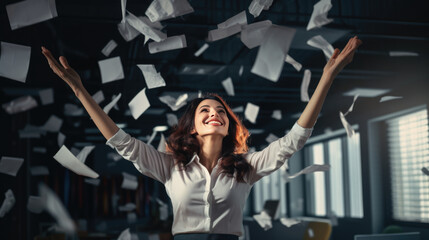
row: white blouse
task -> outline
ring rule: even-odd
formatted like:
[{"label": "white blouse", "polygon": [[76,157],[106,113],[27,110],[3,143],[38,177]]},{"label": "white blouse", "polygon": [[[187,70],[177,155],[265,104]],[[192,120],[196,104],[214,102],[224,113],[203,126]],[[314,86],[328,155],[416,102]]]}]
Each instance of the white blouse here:
[{"label": "white blouse", "polygon": [[242,218],[244,205],[250,191],[255,182],[278,169],[297,151],[303,147],[306,141],[311,135],[312,129],[303,128],[296,123],[290,132],[283,137],[273,142],[261,151],[243,155],[253,167],[252,171],[244,176],[244,182],[237,182],[234,176],[229,176],[221,171],[219,159],[211,174],[200,162],[199,156],[195,154],[188,164],[185,170],[181,170],[174,162],[173,155],[159,152],[154,148],[131,136],[121,129],[105,143],[113,148],[124,158],[132,162],[141,173],[163,183],[172,203],[174,216],[172,231],[173,235],[180,233],[210,233],[242,235]]}]

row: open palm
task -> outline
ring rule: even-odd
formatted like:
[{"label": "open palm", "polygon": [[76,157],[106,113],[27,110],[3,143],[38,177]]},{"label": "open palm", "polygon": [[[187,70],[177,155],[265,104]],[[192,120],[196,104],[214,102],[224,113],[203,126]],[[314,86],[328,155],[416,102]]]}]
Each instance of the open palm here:
[{"label": "open palm", "polygon": [[324,68],[324,72],[328,72],[337,75],[346,65],[350,63],[353,59],[354,54],[357,49],[362,43],[362,41],[355,36],[355,37],[351,38],[341,52],[338,48],[336,49],[335,50],[332,56],[325,66]]}]

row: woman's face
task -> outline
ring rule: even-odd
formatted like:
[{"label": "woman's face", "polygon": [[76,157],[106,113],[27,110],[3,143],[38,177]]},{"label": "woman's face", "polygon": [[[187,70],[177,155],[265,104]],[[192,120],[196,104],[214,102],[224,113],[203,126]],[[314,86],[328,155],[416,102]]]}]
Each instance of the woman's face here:
[{"label": "woman's face", "polygon": [[202,137],[209,135],[217,135],[222,137],[222,138],[228,135],[229,121],[226,111],[222,104],[215,100],[210,99],[206,99],[201,102],[198,106],[195,112],[194,117],[194,129],[192,132],[192,134],[196,133]]}]

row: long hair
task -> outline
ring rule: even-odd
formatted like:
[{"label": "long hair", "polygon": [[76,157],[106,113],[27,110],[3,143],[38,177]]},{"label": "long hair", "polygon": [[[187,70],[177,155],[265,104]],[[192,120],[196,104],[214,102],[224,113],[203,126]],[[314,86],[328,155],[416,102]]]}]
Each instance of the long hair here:
[{"label": "long hair", "polygon": [[184,113],[173,130],[167,141],[167,151],[172,153],[177,163],[186,168],[186,164],[188,163],[195,153],[199,154],[201,147],[195,134],[191,134],[195,124],[194,119],[195,113],[198,106],[203,100],[210,99],[215,100],[221,104],[224,108],[230,123],[229,124],[228,135],[223,138],[221,156],[222,157],[221,164],[222,172],[232,176],[236,172],[236,180],[240,182],[244,181],[244,175],[250,171],[251,171],[252,167],[242,155],[248,151],[247,140],[249,136],[249,132],[227,104],[218,94],[210,93],[200,98],[196,98],[189,103]]}]

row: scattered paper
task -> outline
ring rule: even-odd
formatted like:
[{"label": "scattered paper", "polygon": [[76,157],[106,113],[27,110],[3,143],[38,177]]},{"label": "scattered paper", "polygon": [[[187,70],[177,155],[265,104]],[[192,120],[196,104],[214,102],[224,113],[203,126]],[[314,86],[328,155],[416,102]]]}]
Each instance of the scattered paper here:
[{"label": "scattered paper", "polygon": [[119,236],[117,240],[131,240],[131,234],[129,228],[128,228],[124,230],[123,230]]},{"label": "scattered paper", "polygon": [[320,35],[318,35],[313,37],[307,41],[307,44],[313,47],[318,48],[322,50],[327,60],[329,60],[333,54],[334,53],[334,49],[332,45],[324,38]]},{"label": "scattered paper", "polygon": [[185,35],[177,35],[179,36],[175,36],[169,37],[162,41],[158,42],[152,42],[148,44],[148,48],[150,53],[152,54],[160,52],[178,49],[185,48],[187,47],[187,44]]},{"label": "scattered paper", "polygon": [[121,188],[126,189],[132,190],[136,190],[138,186],[137,177],[133,175],[123,172],[122,173],[123,177],[123,181],[121,187]]},{"label": "scattered paper", "polygon": [[77,159],[83,163],[85,163],[86,159],[88,156],[92,151],[95,147],[96,146],[85,146],[79,153],[76,157]]},{"label": "scattered paper", "polygon": [[332,19],[328,19],[327,16],[329,11],[332,7],[331,0],[321,0],[315,4],[313,8],[313,11],[306,30],[310,30],[314,28],[319,28],[332,22],[334,20]]},{"label": "scattered paper", "polygon": [[211,42],[226,38],[235,34],[239,33],[241,30],[241,25],[237,24],[226,28],[222,28],[211,30],[208,33],[208,41]]},{"label": "scattered paper", "polygon": [[16,201],[13,193],[11,189],[8,189],[5,193],[5,198],[0,208],[0,218],[4,217],[5,215],[6,214],[11,210],[14,205]]},{"label": "scattered paper", "polygon": [[168,105],[172,110],[172,111],[176,111],[182,107],[186,105],[186,101],[188,97],[188,94],[186,93],[181,95],[176,99],[171,96],[167,95],[159,97],[159,100],[164,103]]},{"label": "scattered paper", "polygon": [[22,97],[12,100],[11,102],[2,104],[2,108],[9,114],[14,114],[22,112],[27,111],[34,108],[38,105],[36,101],[33,97],[29,96],[24,96],[26,97]]},{"label": "scattered paper", "polygon": [[100,182],[100,179],[86,178],[85,177],[84,182],[95,186],[99,186]]},{"label": "scattered paper", "polygon": [[102,90],[97,91],[93,96],[92,94],[92,97],[97,104],[99,104],[103,101],[105,100],[104,94],[103,94]]},{"label": "scattered paper", "polygon": [[255,18],[259,16],[263,9],[264,10],[268,10],[269,8],[272,4],[273,0],[252,0],[251,4],[249,5],[249,9],[248,9],[250,14],[252,14]]},{"label": "scattered paper", "polygon": [[316,172],[327,171],[330,169],[330,165],[328,164],[314,164],[307,167],[296,173],[291,175],[287,174],[283,175],[285,183],[301,175],[306,174],[312,173]]},{"label": "scattered paper", "polygon": [[265,140],[269,143],[276,141],[278,139],[280,138],[275,135],[271,133],[270,133]]},{"label": "scattered paper", "polygon": [[354,97],[353,102],[346,113],[344,113],[344,116],[346,116],[351,112],[353,111],[354,105],[356,101],[359,96],[359,94],[356,94]]},{"label": "scattered paper", "polygon": [[410,56],[419,56],[419,54],[414,52],[400,51],[389,51],[389,56],[394,57]]},{"label": "scattered paper", "polygon": [[194,54],[195,57],[199,57],[209,46],[206,42],[204,45],[197,50]]},{"label": "scattered paper", "polygon": [[59,132],[58,131],[57,142],[58,146],[60,146],[64,145],[64,140],[65,142],[66,137],[63,133]]},{"label": "scattered paper", "polygon": [[251,72],[267,79],[274,82],[277,82],[280,76],[285,60],[288,51],[291,43],[296,31],[295,29],[276,25],[273,25],[266,31],[264,40],[259,48],[257,56],[254,64],[251,70]]},{"label": "scattered paper", "polygon": [[118,30],[125,41],[129,42],[130,41],[137,37],[140,33],[139,31],[138,31],[134,28],[127,22],[122,22],[117,25],[118,29]]},{"label": "scattered paper", "polygon": [[247,103],[246,108],[244,114],[246,119],[248,119],[251,123],[256,124],[256,119],[258,115],[259,110],[259,106],[256,105],[251,103]]},{"label": "scattered paper", "polygon": [[78,106],[74,104],[66,103],[64,106],[64,115],[67,116],[81,116],[85,113],[84,112],[83,108],[79,107]]},{"label": "scattered paper", "polygon": [[308,102],[309,100],[308,89],[311,78],[311,71],[307,69],[304,72],[303,79],[301,85],[300,94],[302,103],[303,102]]},{"label": "scattered paper", "polygon": [[2,156],[0,160],[0,173],[3,173],[15,177],[21,166],[24,161],[24,159],[23,158],[19,158],[13,157]]},{"label": "scattered paper", "polygon": [[99,175],[80,161],[68,150],[66,146],[63,145],[60,149],[54,156],[53,158],[65,167],[79,175],[81,175],[93,178],[98,178]]},{"label": "scattered paper", "polygon": [[293,59],[290,55],[286,55],[285,63],[286,62],[290,64],[299,72],[301,69],[302,68],[302,64],[299,63]]},{"label": "scattered paper", "polygon": [[119,211],[123,211],[127,212],[132,211],[136,209],[136,205],[133,203],[128,203],[122,206],[119,206]]},{"label": "scattered paper", "polygon": [[340,116],[340,121],[341,119],[342,124],[346,131],[349,138],[353,136],[355,133],[354,129],[351,126],[347,121],[343,113],[341,112],[339,112]]},{"label": "scattered paper", "polygon": [[27,204],[27,209],[31,212],[37,214],[41,213],[43,211],[44,207],[44,203],[42,198],[37,196],[29,196]]},{"label": "scattered paper", "polygon": [[166,142],[164,134],[161,133],[161,138],[159,143],[157,149],[159,152],[166,152]]},{"label": "scattered paper", "polygon": [[115,106],[120,99],[121,97],[121,93],[119,93],[118,96],[117,96],[109,103],[103,108],[103,111],[107,114],[109,113],[111,109]]},{"label": "scattered paper", "polygon": [[49,169],[45,166],[35,166],[31,167],[31,175],[34,176],[40,176],[49,175]]},{"label": "scattered paper", "polygon": [[104,60],[98,61],[98,64],[100,69],[102,81],[103,84],[117,80],[120,80],[124,78],[124,75],[121,60],[119,56],[117,57],[109,58]]},{"label": "scattered paper", "polygon": [[167,113],[166,115],[167,119],[167,124],[171,127],[172,127],[178,124],[178,119],[176,115],[171,113]]},{"label": "scattered paper", "polygon": [[253,217],[256,221],[261,227],[262,228],[266,231],[272,228],[272,220],[270,216],[263,210],[260,214],[254,215],[253,216]]},{"label": "scattered paper", "polygon": [[315,237],[314,236],[314,233],[312,229],[310,227],[307,232],[308,232],[308,236],[311,238]]},{"label": "scattered paper", "polygon": [[47,120],[43,126],[41,126],[41,129],[51,132],[58,132],[60,129],[63,123],[63,120],[55,115],[51,115],[49,119]]},{"label": "scattered paper", "polygon": [[281,120],[282,119],[282,115],[281,110],[274,110],[271,117],[277,120]]},{"label": "scattered paper", "polygon": [[117,43],[113,40],[110,40],[105,47],[101,50],[102,54],[106,56],[107,58],[110,55],[113,50],[117,47]]},{"label": "scattered paper", "polygon": [[219,24],[216,26],[220,29],[221,28],[227,28],[236,25],[236,24],[241,25],[247,25],[247,20],[246,11],[243,11],[238,14]]},{"label": "scattered paper", "polygon": [[239,76],[242,76],[244,69],[243,65],[241,65],[239,69]]},{"label": "scattered paper", "polygon": [[381,102],[379,103],[384,102],[398,99],[402,99],[404,97],[400,96],[384,96],[382,97],[381,98],[379,102]]},{"label": "scattered paper", "polygon": [[39,91],[39,95],[41,100],[42,105],[46,105],[50,104],[54,102],[54,95],[52,87],[47,89]]},{"label": "scattered paper", "polygon": [[153,0],[149,7],[147,9],[145,13],[148,18],[153,22],[164,20],[171,18],[173,18],[194,12],[194,10],[187,0]]},{"label": "scattered paper", "polygon": [[290,218],[280,218],[280,222],[284,225],[289,228],[290,227],[297,224],[301,223],[301,220]]},{"label": "scattered paper", "polygon": [[166,39],[167,35],[159,30],[155,28],[152,27],[149,19],[144,17],[143,18],[139,18],[134,15],[128,11],[127,12],[126,21],[134,28],[142,34],[147,38],[154,40],[155,42],[159,42]]},{"label": "scattered paper", "polygon": [[261,45],[262,41],[264,40],[266,31],[267,31],[272,24],[273,23],[269,20],[265,20],[265,21],[256,22],[248,25],[242,26],[242,28],[240,38],[244,45],[250,49],[251,49],[260,45]]},{"label": "scattered paper", "polygon": [[56,195],[49,187],[42,183],[39,186],[39,194],[44,204],[44,209],[51,214],[51,216],[55,218],[59,226],[62,230],[66,232],[71,233],[75,231],[75,226],[73,221],[65,208],[58,197]]},{"label": "scattered paper", "polygon": [[132,115],[134,119],[138,119],[150,106],[149,100],[148,100],[145,92],[146,90],[146,88],[145,88],[139,92],[129,103],[128,105],[130,109]]},{"label": "scattered paper", "polygon": [[5,42],[1,42],[0,61],[0,76],[1,76],[24,83],[26,79],[30,63],[31,47],[27,46],[10,43]]},{"label": "scattered paper", "polygon": [[57,13],[55,0],[25,0],[17,3],[6,5],[6,9],[9,20],[10,25],[12,30],[35,24],[41,22],[57,17],[58,15]]},{"label": "scattered paper", "polygon": [[228,78],[222,81],[222,84],[226,91],[229,96],[233,96],[235,95],[234,90],[234,88],[232,80],[229,76]]},{"label": "scattered paper", "polygon": [[429,176],[429,172],[428,168],[424,167],[421,169],[424,174],[428,176]]},{"label": "scattered paper", "polygon": [[239,106],[231,109],[234,113],[236,113],[244,112],[244,107],[243,106]]},{"label": "scattered paper", "polygon": [[166,84],[163,78],[159,72],[157,72],[155,67],[151,64],[137,64],[137,65],[142,72],[148,89],[156,88],[166,86]]}]

